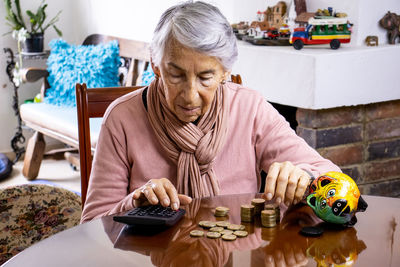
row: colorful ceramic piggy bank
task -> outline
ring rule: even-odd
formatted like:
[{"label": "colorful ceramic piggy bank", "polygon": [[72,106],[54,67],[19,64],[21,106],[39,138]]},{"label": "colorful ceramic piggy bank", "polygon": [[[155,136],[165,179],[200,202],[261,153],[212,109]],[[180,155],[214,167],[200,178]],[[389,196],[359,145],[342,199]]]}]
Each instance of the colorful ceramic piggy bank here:
[{"label": "colorful ceramic piggy bank", "polygon": [[362,198],[358,188],[353,179],[344,173],[336,172],[329,172],[314,180],[310,185],[309,191],[310,193],[307,198],[307,203],[313,210],[318,217],[327,222],[337,224],[341,224],[347,226],[353,226],[357,221],[355,213],[359,211],[365,211],[368,205]]}]

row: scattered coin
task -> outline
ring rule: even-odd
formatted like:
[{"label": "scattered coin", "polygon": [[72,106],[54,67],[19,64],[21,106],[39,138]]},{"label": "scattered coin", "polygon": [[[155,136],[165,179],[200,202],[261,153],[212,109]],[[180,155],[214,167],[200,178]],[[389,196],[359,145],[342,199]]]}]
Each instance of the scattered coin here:
[{"label": "scattered coin", "polygon": [[233,234],[224,234],[223,236],[222,234],[222,239],[228,241],[232,241],[236,240],[237,236]]},{"label": "scattered coin", "polygon": [[239,237],[245,237],[249,234],[248,233],[247,231],[236,230],[238,231],[234,231],[233,234]]},{"label": "scattered coin", "polygon": [[206,228],[208,229],[216,226],[216,223],[215,222],[207,221],[201,221],[200,223],[199,221],[199,226],[204,227],[202,228]]},{"label": "scattered coin", "polygon": [[220,232],[222,236],[223,235],[228,235],[233,234],[233,231],[232,230],[228,230],[226,229]]},{"label": "scattered coin", "polygon": [[220,227],[226,228],[231,224],[227,221],[219,221],[221,222],[217,222],[216,225]]},{"label": "scattered coin", "polygon": [[205,235],[209,238],[211,238],[216,239],[222,236],[221,235],[219,232],[209,232]]},{"label": "scattered coin", "polygon": [[199,230],[193,230],[190,232],[190,236],[195,237],[202,237],[204,234],[204,232]]},{"label": "scattered coin", "polygon": [[209,231],[214,232],[221,232],[225,229],[222,227],[220,227],[216,226],[218,227],[213,227],[209,229]]},{"label": "scattered coin", "polygon": [[241,228],[245,226],[236,224],[231,224],[227,227],[229,231],[230,230],[234,230],[233,231],[239,230],[243,229]]}]

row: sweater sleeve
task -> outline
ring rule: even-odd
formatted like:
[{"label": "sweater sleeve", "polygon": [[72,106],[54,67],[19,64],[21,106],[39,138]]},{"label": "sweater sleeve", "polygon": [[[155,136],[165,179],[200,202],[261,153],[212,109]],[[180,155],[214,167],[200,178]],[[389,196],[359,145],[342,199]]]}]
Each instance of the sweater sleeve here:
[{"label": "sweater sleeve", "polygon": [[100,217],[128,210],[133,208],[132,197],[133,193],[129,193],[129,178],[131,167],[127,157],[126,145],[124,141],[124,135],[118,135],[122,137],[117,138],[109,128],[106,123],[103,122],[99,136],[94,157],[89,183],[87,197],[81,219],[81,223]]},{"label": "sweater sleeve", "polygon": [[340,171],[339,167],[334,164],[330,161],[320,156],[318,152],[312,148],[290,128],[289,123],[278,112],[273,106],[262,98],[258,104],[258,109],[255,117],[253,138],[254,138],[257,161],[261,169],[267,172],[271,164],[275,162],[280,162],[289,161],[316,177],[329,171]]}]

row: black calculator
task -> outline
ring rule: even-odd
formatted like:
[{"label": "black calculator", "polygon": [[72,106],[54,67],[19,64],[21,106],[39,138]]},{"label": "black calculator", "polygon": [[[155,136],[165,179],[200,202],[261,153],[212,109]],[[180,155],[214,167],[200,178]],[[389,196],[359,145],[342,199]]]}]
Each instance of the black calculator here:
[{"label": "black calculator", "polygon": [[148,206],[143,206],[135,208],[123,215],[113,217],[114,221],[115,221],[129,225],[154,226],[171,226],[175,224],[183,217],[185,213],[184,209],[173,210],[169,207],[164,207],[160,205],[152,205]]}]

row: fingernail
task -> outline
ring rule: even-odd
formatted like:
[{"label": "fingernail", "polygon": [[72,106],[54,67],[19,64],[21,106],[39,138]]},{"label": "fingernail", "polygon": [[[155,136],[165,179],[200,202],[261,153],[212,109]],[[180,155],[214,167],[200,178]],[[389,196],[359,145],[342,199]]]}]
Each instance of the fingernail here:
[{"label": "fingernail", "polygon": [[169,200],[168,199],[164,199],[163,202],[163,206],[167,207],[169,204]]},{"label": "fingernail", "polygon": [[272,194],[271,193],[267,193],[266,198],[268,199],[266,200],[271,200],[272,198]]},{"label": "fingernail", "polygon": [[294,201],[293,201],[294,206],[295,205],[299,202],[296,198]]},{"label": "fingernail", "polygon": [[276,204],[280,205],[279,204],[283,201],[282,200],[279,196],[276,200]]},{"label": "fingernail", "polygon": [[173,203],[172,206],[173,211],[174,210],[178,210],[178,204],[177,203]]},{"label": "fingernail", "polygon": [[290,201],[286,201],[285,204],[287,206],[291,205],[290,204]]},{"label": "fingernail", "polygon": [[156,197],[152,197],[151,199],[151,203],[152,201],[154,205],[155,204],[159,201],[158,200]]}]

